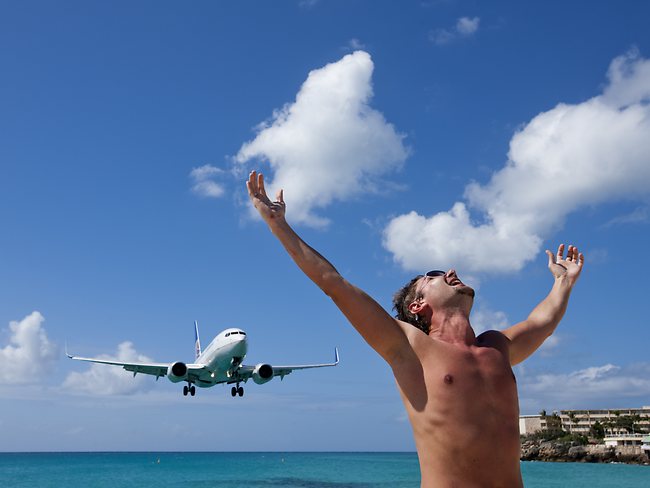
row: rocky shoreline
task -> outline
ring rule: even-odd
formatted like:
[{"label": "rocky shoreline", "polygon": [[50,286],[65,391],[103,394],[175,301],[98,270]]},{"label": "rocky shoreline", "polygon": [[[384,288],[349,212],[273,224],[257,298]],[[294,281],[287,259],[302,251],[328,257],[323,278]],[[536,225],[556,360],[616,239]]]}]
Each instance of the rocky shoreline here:
[{"label": "rocky shoreline", "polygon": [[595,463],[618,463],[650,465],[650,458],[640,447],[628,446],[609,447],[602,444],[595,444],[581,445],[576,441],[566,442],[555,440],[523,440],[521,446],[521,460],[526,461],[576,462]]}]

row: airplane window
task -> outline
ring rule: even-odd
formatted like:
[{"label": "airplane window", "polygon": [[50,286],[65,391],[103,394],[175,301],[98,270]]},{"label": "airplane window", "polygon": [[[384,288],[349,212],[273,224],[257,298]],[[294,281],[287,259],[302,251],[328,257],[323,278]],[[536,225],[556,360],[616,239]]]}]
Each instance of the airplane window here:
[{"label": "airplane window", "polygon": [[226,337],[230,336],[230,333],[226,333],[225,335]]},{"label": "airplane window", "polygon": [[242,331],[241,330],[240,334],[245,335],[246,335],[246,333]]},{"label": "airplane window", "polygon": [[232,335],[237,334],[239,334],[237,333],[239,332],[235,331],[230,334],[234,334]]}]

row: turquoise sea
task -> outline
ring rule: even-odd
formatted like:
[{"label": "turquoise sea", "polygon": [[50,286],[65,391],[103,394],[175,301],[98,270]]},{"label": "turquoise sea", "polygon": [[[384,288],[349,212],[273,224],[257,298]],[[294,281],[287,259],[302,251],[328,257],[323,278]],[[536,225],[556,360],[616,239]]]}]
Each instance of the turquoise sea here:
[{"label": "turquoise sea", "polygon": [[[419,487],[419,472],[416,453],[187,453],[0,453],[0,488],[34,487],[99,488],[182,487],[205,488],[209,487],[240,488],[415,488]],[[608,487],[650,487],[650,466],[598,464],[523,462],[522,469],[526,488],[581,487],[595,488]]]}]

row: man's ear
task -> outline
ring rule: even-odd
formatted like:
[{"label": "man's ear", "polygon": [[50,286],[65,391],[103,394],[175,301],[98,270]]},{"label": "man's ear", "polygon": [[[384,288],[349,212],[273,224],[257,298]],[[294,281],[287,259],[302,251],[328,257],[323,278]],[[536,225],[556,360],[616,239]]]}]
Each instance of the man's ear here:
[{"label": "man's ear", "polygon": [[408,307],[409,312],[415,315],[419,314],[425,307],[426,305],[423,299],[421,298],[420,298],[410,303]]}]

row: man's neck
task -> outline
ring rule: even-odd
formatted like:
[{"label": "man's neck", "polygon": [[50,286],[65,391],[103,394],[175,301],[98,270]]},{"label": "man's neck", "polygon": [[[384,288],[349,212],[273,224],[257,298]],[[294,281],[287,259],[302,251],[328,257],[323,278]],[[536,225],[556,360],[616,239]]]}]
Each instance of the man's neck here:
[{"label": "man's neck", "polygon": [[453,309],[440,310],[432,314],[430,324],[430,329],[429,336],[442,341],[450,343],[462,343],[469,346],[475,343],[475,334],[470,324],[468,315],[461,309],[455,308]]}]

